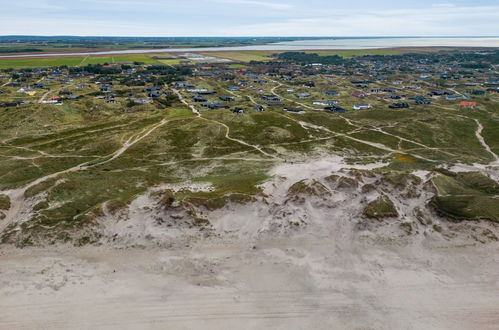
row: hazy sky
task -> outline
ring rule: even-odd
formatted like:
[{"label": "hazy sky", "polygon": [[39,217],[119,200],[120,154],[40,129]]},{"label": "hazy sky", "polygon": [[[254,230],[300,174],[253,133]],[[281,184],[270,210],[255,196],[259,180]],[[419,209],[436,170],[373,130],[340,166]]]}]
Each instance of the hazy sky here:
[{"label": "hazy sky", "polygon": [[427,0],[410,1],[396,0],[286,0],[146,0],[0,0],[0,35],[18,34],[41,35],[99,35],[122,36],[402,36],[407,35],[444,36],[468,35],[499,36],[499,0],[457,0],[450,2],[442,2]]}]

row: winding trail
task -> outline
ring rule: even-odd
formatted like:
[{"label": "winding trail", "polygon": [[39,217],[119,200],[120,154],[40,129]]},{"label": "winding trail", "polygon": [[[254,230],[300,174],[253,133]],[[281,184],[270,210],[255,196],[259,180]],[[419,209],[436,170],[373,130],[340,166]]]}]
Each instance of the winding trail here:
[{"label": "winding trail", "polygon": [[477,119],[472,118],[462,115],[455,115],[457,116],[465,119],[472,120],[477,124],[477,128],[475,132],[475,134],[478,140],[483,147],[493,158],[494,159],[489,165],[495,166],[499,166],[499,156],[495,153],[494,153],[490,147],[486,142],[482,135],[482,132],[484,128],[480,121]]},{"label": "winding trail", "polygon": [[188,103],[183,96],[177,89],[173,89],[173,92],[178,96],[180,101],[190,109],[197,117],[201,117],[201,113],[191,104]]},{"label": "winding trail", "polygon": [[5,83],[0,86],[1,87],[2,87],[6,86],[12,82],[12,78],[8,78],[10,79]]},{"label": "winding trail", "polygon": [[193,105],[188,103],[183,96],[178,90],[174,89],[174,93],[178,96],[180,101],[190,109],[198,118],[216,123],[222,126],[226,129],[225,138],[238,143],[254,149],[266,156],[276,159],[280,159],[280,158],[267,152],[263,150],[260,146],[248,143],[242,140],[236,138],[230,137],[230,127],[224,123],[211,119],[206,118],[201,115],[200,111],[196,109]]},{"label": "winding trail", "polygon": [[364,126],[361,126],[354,123],[357,123],[345,117],[340,115],[339,117],[340,117],[346,121],[349,125],[356,127],[359,129],[365,129],[381,133],[385,135],[394,137],[395,138],[399,139],[400,142],[404,141],[405,142],[411,143],[419,146],[423,148],[428,150],[441,152],[446,154],[448,155],[455,156],[454,154],[444,151],[440,148],[431,147],[413,140],[402,137],[401,136],[384,131],[382,128],[370,125],[363,125],[361,122],[360,124]]},{"label": "winding trail", "polygon": [[490,147],[486,142],[482,135],[482,132],[484,128],[480,121],[476,119],[472,119],[477,123],[477,129],[475,132],[475,134],[481,144],[488,153],[491,154],[494,159],[494,161],[490,164],[493,165],[499,165],[499,156],[495,153],[494,153]]},{"label": "winding trail", "polygon": [[273,87],[270,91],[272,94],[284,100],[297,104],[310,110],[319,111],[324,111],[323,109],[317,108],[312,107],[307,105],[288,98],[286,98],[282,96],[275,91],[276,89],[282,86],[284,86],[283,84],[277,81],[269,79],[271,81],[275,83],[277,83],[277,85]]}]

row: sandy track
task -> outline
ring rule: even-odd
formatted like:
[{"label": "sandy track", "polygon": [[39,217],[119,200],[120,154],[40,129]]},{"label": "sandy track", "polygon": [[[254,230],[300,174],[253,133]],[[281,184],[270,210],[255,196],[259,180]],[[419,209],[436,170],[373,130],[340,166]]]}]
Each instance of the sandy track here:
[{"label": "sandy track", "polygon": [[484,127],[483,126],[478,119],[474,119],[477,125],[477,129],[475,133],[477,138],[478,139],[480,143],[489,154],[491,154],[494,159],[493,163],[499,165],[499,156],[493,152],[489,145],[486,142],[481,133],[482,133]]},{"label": "sandy track", "polygon": [[275,83],[277,83],[278,84],[271,89],[271,93],[276,96],[289,102],[291,102],[310,110],[319,111],[324,111],[324,109],[316,108],[309,106],[303,103],[292,100],[293,99],[286,98],[278,94],[275,90],[280,87],[285,85],[279,82],[274,80],[269,80]]},{"label": "sandy track", "polygon": [[2,87],[6,86],[12,82],[12,78],[8,78],[10,79],[5,83],[1,85],[0,86],[1,87]]},{"label": "sandy track", "polygon": [[209,119],[202,116],[200,111],[194,106],[188,103],[183,96],[179,91],[174,89],[174,93],[178,96],[181,102],[185,105],[199,118],[204,120],[213,122],[224,127],[226,131],[225,136],[226,139],[236,142],[243,145],[254,149],[265,156],[270,157],[276,159],[280,159],[274,155],[270,154],[265,151],[260,147],[249,143],[240,139],[234,138],[230,136],[230,127],[223,123],[219,121],[213,119]]}]

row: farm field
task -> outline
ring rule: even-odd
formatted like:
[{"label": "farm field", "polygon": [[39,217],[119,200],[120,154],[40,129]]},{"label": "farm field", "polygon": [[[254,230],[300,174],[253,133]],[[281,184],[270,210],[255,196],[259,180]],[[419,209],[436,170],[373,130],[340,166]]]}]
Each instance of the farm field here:
[{"label": "farm field", "polygon": [[0,59],[0,68],[4,69],[9,68],[25,68],[42,67],[46,66],[51,67],[67,65],[68,66],[81,66],[91,64],[117,63],[126,62],[140,62],[148,64],[160,63],[150,57],[152,56],[138,55],[118,55],[116,56],[91,56],[69,57],[64,56],[53,58],[27,58],[5,59]]}]

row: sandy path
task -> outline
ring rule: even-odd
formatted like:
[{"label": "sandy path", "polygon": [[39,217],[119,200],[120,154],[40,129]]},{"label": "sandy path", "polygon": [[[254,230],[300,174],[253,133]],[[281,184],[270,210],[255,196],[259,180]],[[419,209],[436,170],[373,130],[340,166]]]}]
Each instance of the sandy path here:
[{"label": "sandy path", "polygon": [[274,80],[269,80],[275,83],[277,83],[277,86],[275,86],[271,89],[271,93],[276,96],[284,100],[297,104],[306,108],[310,110],[319,111],[324,111],[324,109],[316,108],[312,107],[307,105],[288,98],[286,98],[278,94],[275,90],[280,87],[285,85],[279,82]]},{"label": "sandy path", "polygon": [[87,55],[87,57],[86,55],[78,65],[79,66],[83,65],[83,64],[89,57],[89,55]]},{"label": "sandy path", "polygon": [[224,127],[226,131],[225,138],[243,145],[254,149],[265,156],[270,157],[276,159],[280,159],[277,156],[270,154],[265,151],[260,147],[256,145],[251,144],[243,140],[231,137],[230,134],[230,127],[226,125],[226,124],[216,120],[203,117],[200,112],[194,105],[188,103],[183,96],[178,90],[174,89],[175,94],[179,97],[180,101],[190,109],[198,118],[216,123]]},{"label": "sandy path", "polygon": [[343,116],[339,116],[345,120],[348,124],[358,128],[360,130],[369,130],[381,133],[385,135],[391,136],[396,138],[400,140],[400,142],[404,141],[409,143],[414,144],[428,150],[441,152],[447,154],[447,155],[456,156],[453,154],[445,151],[440,148],[429,147],[429,146],[423,144],[416,141],[399,136],[385,131],[381,128],[370,125],[364,125],[361,123],[359,123],[363,126],[358,125],[359,122],[353,121]]},{"label": "sandy path", "polygon": [[1,87],[2,87],[6,86],[12,82],[12,78],[8,78],[10,79],[5,83],[1,85],[0,86]]},{"label": "sandy path", "polygon": [[42,95],[38,101],[38,103],[41,103],[39,104],[43,103],[44,99],[51,93],[56,91],[58,90],[50,90],[48,91]]},{"label": "sandy path", "polygon": [[199,111],[192,105],[187,102],[183,96],[177,89],[173,89],[173,92],[178,96],[180,101],[190,109],[196,116],[200,117],[201,115]]},{"label": "sandy path", "polygon": [[257,103],[251,95],[246,95],[246,96],[250,101],[252,103],[257,106],[261,105]]},{"label": "sandy path", "polygon": [[494,159],[494,161],[492,165],[497,164],[495,165],[499,165],[499,156],[493,152],[489,145],[486,142],[481,133],[482,133],[484,127],[483,126],[480,122],[479,120],[475,119],[474,120],[477,124],[477,129],[475,133],[480,143],[489,154],[491,154]]}]

